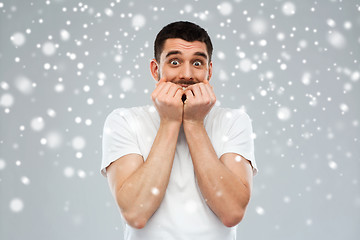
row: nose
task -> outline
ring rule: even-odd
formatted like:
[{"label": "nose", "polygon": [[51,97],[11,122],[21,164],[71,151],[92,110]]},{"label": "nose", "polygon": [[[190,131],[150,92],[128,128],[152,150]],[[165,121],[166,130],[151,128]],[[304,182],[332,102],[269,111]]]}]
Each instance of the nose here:
[{"label": "nose", "polygon": [[179,74],[179,78],[183,80],[193,80],[193,73],[191,64],[183,64],[180,70]]}]

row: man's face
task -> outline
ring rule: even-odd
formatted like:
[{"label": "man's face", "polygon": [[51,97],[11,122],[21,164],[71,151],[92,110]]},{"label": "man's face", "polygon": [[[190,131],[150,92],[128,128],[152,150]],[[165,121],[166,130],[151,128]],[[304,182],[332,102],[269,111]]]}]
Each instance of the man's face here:
[{"label": "man's face", "polygon": [[160,64],[154,60],[151,63],[151,69],[154,79],[159,80],[163,78],[167,81],[177,84],[183,87],[202,82],[206,80],[210,80],[212,73],[212,62],[209,63],[209,55],[208,55],[205,43],[199,41],[189,42],[179,38],[175,38],[171,39],[166,39],[163,50],[160,56]]}]

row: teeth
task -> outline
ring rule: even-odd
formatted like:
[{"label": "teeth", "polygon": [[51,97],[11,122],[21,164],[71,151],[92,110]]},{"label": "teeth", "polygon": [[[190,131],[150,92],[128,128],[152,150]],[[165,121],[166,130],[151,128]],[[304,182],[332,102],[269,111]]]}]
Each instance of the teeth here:
[{"label": "teeth", "polygon": [[182,87],[184,91],[186,88],[186,87]]}]

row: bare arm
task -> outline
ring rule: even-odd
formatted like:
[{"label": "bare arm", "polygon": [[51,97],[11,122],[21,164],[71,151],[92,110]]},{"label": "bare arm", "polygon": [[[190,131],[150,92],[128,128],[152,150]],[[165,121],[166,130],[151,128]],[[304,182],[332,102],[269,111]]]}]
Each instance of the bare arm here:
[{"label": "bare arm", "polygon": [[181,100],[181,92],[177,91],[180,87],[171,83],[161,82],[154,91],[152,97],[160,115],[160,126],[148,157],[144,163],[142,156],[135,154],[126,155],[111,164],[107,169],[109,185],[123,216],[128,224],[136,228],[143,228],[148,220],[158,208],[164,196],[169,180],[176,147],[177,140],[182,119],[183,104]]},{"label": "bare arm", "polygon": [[234,226],[240,222],[244,216],[245,210],[250,198],[252,183],[252,168],[249,162],[237,154],[233,153],[223,154],[219,160],[203,125],[184,125],[184,129],[192,158],[195,172],[201,191],[208,205],[223,223],[225,226],[230,227]]},{"label": "bare arm", "polygon": [[136,228],[140,228],[144,227],[147,221],[158,208],[164,196],[168,183],[172,167],[177,139],[180,125],[172,124],[165,124],[160,126],[151,150],[146,161],[144,163],[142,156],[135,154],[130,154],[122,157],[117,161],[113,162],[107,169],[109,185],[121,211],[128,224]]},{"label": "bare arm", "polygon": [[229,227],[234,226],[240,222],[244,215],[246,207],[249,201],[252,187],[252,169],[249,161],[234,153],[225,153],[219,160],[205,129],[203,122],[204,118],[213,106],[216,100],[212,87],[206,82],[190,86],[185,92],[187,97],[184,107],[184,117],[183,124],[185,133],[199,186],[203,196],[206,200],[208,205],[223,223],[224,225]]}]

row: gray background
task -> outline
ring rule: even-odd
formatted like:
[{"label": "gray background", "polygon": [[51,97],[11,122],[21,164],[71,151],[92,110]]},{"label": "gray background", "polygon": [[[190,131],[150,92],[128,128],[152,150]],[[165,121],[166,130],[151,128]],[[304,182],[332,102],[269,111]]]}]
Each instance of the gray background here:
[{"label": "gray background", "polygon": [[153,41],[158,31],[167,23],[177,20],[195,21],[209,31],[214,45],[214,74],[211,80],[220,106],[245,109],[253,121],[256,159],[260,170],[254,181],[253,195],[245,217],[238,227],[238,239],[360,239],[360,158],[359,154],[360,2],[355,0],[281,1],[231,0],[224,1],[186,0],[159,1],[67,1],[63,0],[21,1],[0,0],[0,239],[122,239],[122,226],[119,212],[110,192],[105,178],[100,175],[102,127],[106,116],[115,108],[151,104],[150,95],[155,86],[149,70],[149,63],[153,53]]}]

